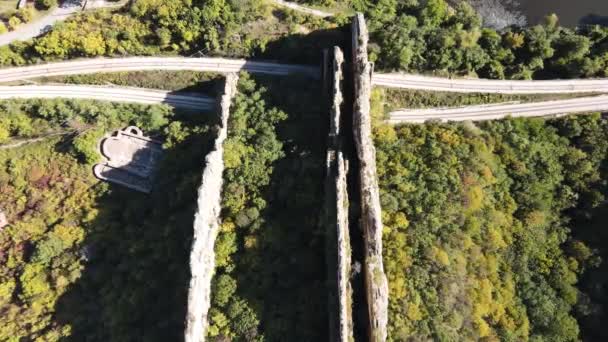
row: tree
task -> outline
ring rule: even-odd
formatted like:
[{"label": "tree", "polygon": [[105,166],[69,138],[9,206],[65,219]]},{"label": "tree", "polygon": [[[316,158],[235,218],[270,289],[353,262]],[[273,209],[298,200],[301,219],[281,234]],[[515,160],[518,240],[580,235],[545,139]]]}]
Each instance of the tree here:
[{"label": "tree", "polygon": [[452,20],[456,23],[461,24],[465,30],[477,29],[481,27],[481,18],[478,13],[474,10],[468,2],[461,1],[463,2],[459,2],[456,8],[456,13]]},{"label": "tree", "polygon": [[27,23],[31,21],[33,17],[34,13],[34,11],[32,7],[27,6],[17,11],[16,15],[24,22]]},{"label": "tree", "polygon": [[8,24],[9,22],[9,27],[11,30],[15,30],[17,27],[21,25],[22,21],[17,16],[13,16],[9,19]]},{"label": "tree", "polygon": [[445,0],[428,0],[426,4],[423,8],[421,12],[421,16],[422,22],[425,26],[433,27],[437,27],[443,23],[447,19],[448,13],[448,6]]}]

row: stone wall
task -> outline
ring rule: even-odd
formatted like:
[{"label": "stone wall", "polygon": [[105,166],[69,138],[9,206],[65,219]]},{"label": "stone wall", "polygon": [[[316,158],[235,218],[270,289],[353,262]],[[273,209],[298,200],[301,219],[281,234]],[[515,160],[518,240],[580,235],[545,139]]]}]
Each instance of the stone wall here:
[{"label": "stone wall", "polygon": [[351,251],[349,230],[348,211],[349,205],[347,187],[347,178],[348,166],[342,152],[341,123],[341,114],[343,102],[342,88],[344,57],[340,47],[334,47],[332,52],[333,58],[331,65],[329,78],[331,103],[330,124],[326,165],[326,212],[325,223],[327,231],[329,283],[331,284],[329,305],[330,315],[330,341],[348,342],[353,340],[352,295],[352,288],[350,280],[351,268]]},{"label": "stone wall", "polygon": [[194,221],[194,235],[190,259],[191,277],[188,298],[185,337],[185,342],[201,342],[205,340],[208,320],[207,315],[210,307],[211,281],[215,266],[215,256],[214,247],[220,224],[221,196],[224,166],[223,157],[223,143],[227,136],[228,122],[230,105],[233,97],[236,92],[236,86],[238,79],[234,73],[226,76],[224,92],[221,98],[220,108],[221,116],[221,127],[215,142],[214,150],[209,153],[205,159],[205,167],[202,178],[202,183],[198,191],[197,210]]},{"label": "stone wall", "polygon": [[372,67],[367,54],[368,34],[366,24],[362,14],[357,14],[352,23],[352,41],[354,90],[353,131],[359,164],[360,199],[361,203],[361,225],[364,236],[364,274],[369,317],[369,342],[381,342],[386,341],[387,335],[388,308],[388,282],[384,272],[382,256],[382,229],[379,189],[376,171],[376,157],[371,128],[370,104]]}]

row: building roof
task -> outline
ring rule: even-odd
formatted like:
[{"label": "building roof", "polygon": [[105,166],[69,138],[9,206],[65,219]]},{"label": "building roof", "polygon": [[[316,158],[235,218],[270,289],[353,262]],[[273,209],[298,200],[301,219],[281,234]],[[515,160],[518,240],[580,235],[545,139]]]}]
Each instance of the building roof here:
[{"label": "building roof", "polygon": [[154,172],[163,152],[161,143],[144,136],[142,131],[138,128],[134,126],[130,126],[103,140],[100,147],[100,152],[106,160],[102,163],[95,165],[94,170],[94,174],[101,179],[128,187],[135,190],[147,193],[151,191]]}]

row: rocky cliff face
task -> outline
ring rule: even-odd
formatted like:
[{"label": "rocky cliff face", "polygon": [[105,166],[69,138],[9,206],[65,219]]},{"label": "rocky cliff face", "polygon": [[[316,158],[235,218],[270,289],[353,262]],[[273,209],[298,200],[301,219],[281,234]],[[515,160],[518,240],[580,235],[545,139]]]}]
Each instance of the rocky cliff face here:
[{"label": "rocky cliff face", "polygon": [[326,226],[328,230],[329,252],[331,256],[329,263],[329,271],[330,283],[334,286],[331,290],[330,313],[331,320],[330,325],[331,341],[348,342],[353,340],[352,295],[352,288],[350,280],[351,268],[351,249],[349,232],[348,209],[349,205],[347,187],[347,163],[341,150],[341,109],[343,102],[342,88],[344,56],[339,46],[333,48],[333,61],[331,67],[331,94],[332,103],[330,115],[330,126],[326,170],[327,170],[326,191],[327,200],[326,205]]},{"label": "rocky cliff face", "polygon": [[376,158],[371,129],[370,100],[372,67],[368,60],[367,50],[368,36],[366,24],[362,14],[357,14],[352,22],[353,72],[355,95],[353,113],[353,131],[357,153],[360,165],[359,170],[361,209],[361,224],[364,234],[365,252],[365,262],[364,269],[366,292],[370,322],[369,331],[370,335],[369,340],[373,342],[385,341],[387,337],[388,305],[388,282],[384,272],[382,256],[382,228],[379,189],[376,171]]},{"label": "rocky cliff face", "polygon": [[348,170],[346,161],[344,160],[342,152],[338,152],[336,160],[337,174],[335,178],[337,218],[337,223],[338,265],[337,275],[338,283],[339,319],[338,335],[340,342],[347,342],[354,341],[353,331],[352,302],[352,297],[353,293],[350,279],[352,262],[351,255],[351,249],[349,232],[348,211],[347,174]]},{"label": "rocky cliff face", "polygon": [[201,342],[205,340],[207,324],[207,316],[210,304],[211,281],[215,266],[215,257],[214,246],[220,223],[221,199],[221,192],[223,181],[224,164],[223,159],[223,143],[227,136],[227,131],[230,105],[233,97],[236,92],[237,76],[232,74],[226,77],[224,92],[221,99],[221,127],[215,141],[214,150],[208,154],[205,160],[206,165],[203,174],[202,183],[198,191],[197,209],[194,222],[194,236],[190,258],[191,278],[189,290],[185,337],[185,342]]}]

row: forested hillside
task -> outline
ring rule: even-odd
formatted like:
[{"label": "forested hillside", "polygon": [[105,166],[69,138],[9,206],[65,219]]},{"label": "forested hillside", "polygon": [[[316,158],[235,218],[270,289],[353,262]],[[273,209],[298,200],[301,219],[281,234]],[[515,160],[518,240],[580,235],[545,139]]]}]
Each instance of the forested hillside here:
[{"label": "forested hillside", "polygon": [[457,6],[450,8],[445,0],[409,0],[405,1],[389,0],[376,0],[368,1],[352,0],[352,6],[365,13],[371,33],[371,59],[376,61],[376,69],[435,73],[441,75],[454,74],[467,75],[471,74],[487,78],[535,79],[544,78],[608,77],[608,28],[599,26],[585,26],[575,29],[561,27],[556,16],[548,14],[545,24],[531,27],[510,27],[500,31],[482,27],[482,18],[464,1],[459,1]]},{"label": "forested hillside", "polygon": [[294,77],[288,79],[250,78],[242,74],[231,113],[228,139],[225,144],[225,165],[221,231],[216,243],[216,274],[213,281],[212,303],[209,334],[214,341],[234,340],[255,341],[322,341],[328,337],[327,296],[324,250],[324,233],[319,221],[323,198],[324,156],[327,121],[323,101],[316,100],[320,97],[318,88],[307,80]]},{"label": "forested hillside", "polygon": [[[0,101],[0,121],[5,143],[12,144],[23,138],[42,137],[39,142],[8,149],[0,146],[0,205],[10,224],[0,230],[0,341],[38,340],[43,341],[112,341],[127,340],[168,341],[182,338],[189,273],[187,267],[197,186],[200,182],[204,158],[213,138],[207,116],[179,117],[166,106],[123,105],[88,101],[45,100],[41,101]],[[100,134],[132,124],[139,125],[146,133],[165,141],[166,151],[153,193],[149,196],[97,181],[92,174],[91,165],[98,157],[96,146]],[[55,136],[44,136],[50,133],[62,133]]]},{"label": "forested hillside", "polygon": [[[305,42],[298,40],[299,36],[312,30],[335,27],[332,21],[302,15],[292,11],[273,8],[264,0],[241,1],[197,0],[174,0],[170,1],[148,0],[135,0],[132,5],[116,10],[99,10],[80,14],[54,26],[51,32],[33,40],[0,47],[0,66],[15,65],[62,59],[83,57],[168,54],[242,57],[268,54],[274,58],[273,49],[301,44],[302,48],[319,43],[311,40]],[[302,59],[302,54],[291,50],[285,58]],[[315,62],[321,57],[315,52]],[[292,40],[285,38],[292,34]]]},{"label": "forested hillside", "polygon": [[603,230],[606,207],[605,200],[607,180],[608,122],[597,114],[552,120],[505,120],[481,123],[405,125],[395,127],[380,124],[375,129],[384,224],[384,259],[390,287],[389,336],[394,341],[413,339],[447,341],[467,339],[494,341],[576,341],[581,336],[590,341],[605,340],[606,334],[601,322],[606,320],[607,279],[604,266],[598,269],[602,256],[606,256],[606,235]]}]

